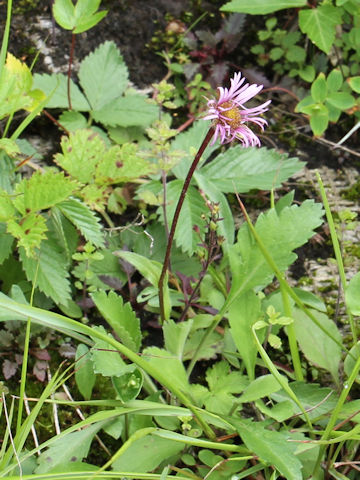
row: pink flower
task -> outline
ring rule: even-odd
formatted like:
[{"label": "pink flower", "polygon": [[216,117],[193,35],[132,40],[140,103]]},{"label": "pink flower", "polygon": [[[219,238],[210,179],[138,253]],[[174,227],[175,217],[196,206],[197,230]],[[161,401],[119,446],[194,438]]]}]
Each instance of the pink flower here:
[{"label": "pink flower", "polygon": [[260,145],[260,140],[246,124],[248,122],[256,123],[263,131],[266,124],[267,126],[267,121],[259,116],[267,110],[271,100],[252,108],[247,108],[243,105],[262,90],[263,85],[249,85],[247,82],[244,86],[245,77],[241,78],[241,72],[235,74],[231,80],[231,84],[230,88],[218,87],[219,92],[219,96],[218,100],[212,99],[208,100],[208,112],[203,120],[213,120],[215,130],[211,145],[213,145],[219,136],[221,144],[228,143],[236,138],[246,147]]}]

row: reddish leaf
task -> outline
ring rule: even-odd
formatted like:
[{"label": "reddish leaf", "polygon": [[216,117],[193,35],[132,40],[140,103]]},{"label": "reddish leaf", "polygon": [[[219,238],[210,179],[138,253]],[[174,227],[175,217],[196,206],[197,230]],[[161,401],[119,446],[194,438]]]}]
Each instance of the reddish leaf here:
[{"label": "reddish leaf", "polygon": [[2,369],[5,380],[7,380],[14,376],[16,372],[18,367],[17,363],[11,361],[7,359],[5,359],[3,363]]}]

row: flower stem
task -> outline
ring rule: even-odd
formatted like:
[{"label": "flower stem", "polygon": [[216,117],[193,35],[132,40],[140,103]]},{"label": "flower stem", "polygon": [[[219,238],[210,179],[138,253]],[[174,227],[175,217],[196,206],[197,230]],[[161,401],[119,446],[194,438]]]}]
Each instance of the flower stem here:
[{"label": "flower stem", "polygon": [[176,228],[187,191],[189,187],[192,177],[204,151],[213,136],[215,129],[211,126],[199,149],[192,163],[185,179],[183,187],[179,197],[173,218],[171,227],[168,239],[167,246],[162,269],[159,279],[158,285],[159,291],[159,298],[161,322],[162,324],[165,320],[164,295],[163,289],[164,287],[164,279],[168,268],[172,245]]}]

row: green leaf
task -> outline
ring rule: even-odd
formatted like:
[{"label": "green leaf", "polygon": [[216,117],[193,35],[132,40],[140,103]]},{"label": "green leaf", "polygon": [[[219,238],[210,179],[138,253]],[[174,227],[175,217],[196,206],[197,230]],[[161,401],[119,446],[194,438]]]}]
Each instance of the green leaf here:
[{"label": "green leaf", "polygon": [[[337,384],[339,381],[339,368],[341,360],[341,347],[336,343],[327,335],[304,313],[298,309],[294,309],[293,315],[296,337],[300,347],[308,361],[317,366],[325,369],[330,372]],[[342,341],[341,335],[337,328],[335,323],[328,318],[325,314],[313,310],[312,313],[323,327],[336,339],[340,342]]]},{"label": "green leaf", "polygon": [[324,73],[320,73],[317,78],[313,83],[311,87],[311,95],[315,103],[323,103],[325,100],[327,96],[327,85]]},{"label": "green leaf", "polygon": [[[93,339],[95,343],[91,351],[91,359],[93,364],[94,372],[106,376],[119,376],[125,373],[131,372],[135,369],[134,365],[125,363],[118,352],[109,343],[104,340],[99,340],[94,335]],[[103,326],[93,326],[94,330],[106,335],[110,338],[114,338],[111,334],[107,334]]]},{"label": "green leaf", "polygon": [[33,212],[25,216],[21,220],[10,219],[7,223],[7,232],[9,233],[18,240],[18,247],[22,247],[25,249],[26,255],[30,257],[34,255],[34,250],[40,247],[41,243],[46,237],[45,232],[48,230],[45,219],[42,215]]},{"label": "green leaf", "polygon": [[112,382],[115,389],[120,400],[124,402],[128,402],[136,398],[140,392],[143,384],[143,375],[139,369],[136,369],[132,372],[127,372],[119,376],[112,377]]},{"label": "green leaf", "polygon": [[303,478],[301,471],[302,467],[301,463],[298,458],[294,455],[297,445],[288,441],[289,434],[266,429],[259,423],[254,422],[250,420],[237,420],[234,424],[236,425],[238,432],[246,446],[258,456],[260,460],[264,461],[279,471],[285,478],[293,480],[302,480]]},{"label": "green leaf", "polygon": [[[204,222],[200,222],[202,214],[207,214],[207,209],[204,200],[198,191],[194,187],[190,186],[187,192],[180,214],[175,234],[175,239],[177,246],[190,255],[192,255],[196,249],[199,242],[199,235],[192,229],[196,224],[199,228],[201,236],[204,232]],[[180,180],[172,180],[167,187],[167,219],[170,226],[172,221],[178,200],[184,183]],[[158,212],[161,220],[163,222],[162,208],[159,208]]]},{"label": "green leaf", "polygon": [[99,46],[96,50],[88,55],[81,63],[79,71],[79,77],[80,83],[93,110],[99,110],[112,102],[123,94],[128,83],[128,70],[121,55],[119,50],[114,42],[110,41],[106,41]]},{"label": "green leaf", "polygon": [[302,68],[303,69],[298,70],[298,73],[299,75],[304,81],[309,82],[313,82],[315,77],[316,72],[314,67],[311,65],[307,65]]},{"label": "green leaf", "polygon": [[[209,163],[199,169],[199,173],[213,184],[221,191],[227,193],[232,192],[245,193],[252,189],[270,190],[273,188],[277,188],[292,175],[303,167],[304,163],[295,158],[288,158],[286,154],[280,154],[274,150],[269,150],[265,148],[244,148],[240,145],[235,145],[219,155]],[[195,178],[199,174],[195,173]]]},{"label": "green leaf", "polygon": [[[238,399],[239,402],[246,403],[252,402],[259,399],[266,397],[275,392],[281,389],[280,385],[273,375],[269,374],[258,377],[249,384],[245,389],[242,395]],[[284,381],[287,381],[286,377],[283,377]]]},{"label": "green leaf", "polygon": [[[133,440],[131,436],[129,440],[129,445],[115,461],[112,466],[113,470],[117,472],[129,472],[144,473],[153,471],[160,463],[177,454],[180,453],[184,446],[181,442],[159,437],[154,435],[148,435],[145,437]],[[136,439],[136,432],[134,436]]]},{"label": "green leaf", "polygon": [[12,235],[6,233],[6,226],[4,223],[0,223],[0,265],[7,259],[12,251],[13,239]]},{"label": "green leaf", "polygon": [[76,384],[81,394],[85,400],[90,400],[92,391],[95,384],[95,376],[92,363],[90,359],[90,352],[87,346],[83,344],[79,344],[76,351],[75,362],[76,360],[75,369],[75,378]]},{"label": "green leaf", "polygon": [[31,258],[27,257],[23,248],[19,250],[20,257],[27,279],[32,282],[36,282],[36,286],[47,296],[53,299],[55,303],[66,305],[68,300],[70,300],[70,283],[68,279],[69,274],[67,268],[67,261],[64,255],[60,251],[59,246],[49,239],[42,241],[40,249],[37,253],[37,258]]},{"label": "green leaf", "polygon": [[69,199],[57,205],[57,206],[64,216],[79,230],[86,240],[90,242],[95,246],[100,248],[104,246],[104,238],[101,225],[98,218],[96,216],[85,204],[76,199]]},{"label": "green leaf", "polygon": [[349,310],[353,315],[360,316],[360,272],[352,277],[345,291],[345,295],[346,305]]},{"label": "green leaf", "polygon": [[62,136],[61,143],[62,153],[55,154],[55,162],[62,168],[67,171],[70,175],[84,184],[91,183],[94,178],[97,164],[101,161],[106,151],[106,147],[104,142],[99,135],[88,129],[85,129],[70,133],[69,137]]},{"label": "green leaf", "polygon": [[315,136],[319,136],[327,129],[329,121],[329,112],[327,106],[320,104],[318,104],[313,106],[310,112],[306,112],[304,108],[305,113],[310,113],[310,125]]},{"label": "green leaf", "polygon": [[[106,16],[107,12],[108,11],[103,11],[92,14],[94,15],[84,17],[79,19],[75,28],[73,31],[74,34],[78,34],[86,31],[90,29],[96,25]],[[80,3],[79,1],[77,5]]]},{"label": "green leaf", "polygon": [[[43,91],[49,98],[46,104],[47,108],[60,108],[65,109],[69,108],[69,105],[67,91],[67,77],[62,74],[54,74],[50,75],[46,74],[35,74],[33,78],[33,87]],[[79,111],[89,111],[90,107],[85,97],[77,86],[71,79],[70,86],[72,109]]]},{"label": "green leaf", "polygon": [[138,94],[134,94],[117,98],[100,108],[93,111],[94,120],[110,127],[119,126],[125,127],[132,126],[147,126],[154,122],[158,117],[158,106],[150,102],[145,96]]},{"label": "green leaf", "polygon": [[356,101],[354,97],[350,94],[346,92],[334,92],[332,93],[331,93],[327,96],[326,101],[332,106],[341,110],[346,110],[352,108],[356,103]]},{"label": "green leaf", "polygon": [[323,4],[315,8],[305,9],[299,11],[299,26],[302,32],[308,35],[310,39],[316,46],[327,54],[329,53],[335,39],[336,29],[336,25],[340,24],[342,15],[341,9],[335,7],[335,6]]},{"label": "green leaf", "polygon": [[56,21],[61,27],[67,30],[72,30],[75,25],[75,18],[74,11],[75,13],[75,8],[71,0],[55,0],[53,7],[53,14]]},{"label": "green leaf", "polygon": [[[215,355],[223,351],[223,340],[221,335],[217,332],[213,332],[207,336],[205,341],[198,353],[198,359],[202,359],[207,360],[213,359]],[[191,336],[187,339],[186,344],[184,349],[183,360],[191,360],[198,349],[199,343],[203,340],[205,332],[204,330],[199,330],[191,334]]]},{"label": "green leaf", "polygon": [[189,335],[192,324],[192,320],[184,321],[180,323],[176,323],[172,320],[168,320],[163,326],[163,331],[165,347],[168,351],[175,355],[179,360],[183,360],[183,354],[185,346],[186,341]]},{"label": "green leaf", "polygon": [[221,7],[220,10],[224,11],[242,13],[246,13],[256,15],[263,15],[284,9],[302,7],[307,4],[307,0],[267,0],[265,4],[263,0],[232,0]]},{"label": "green leaf", "polygon": [[13,217],[14,217],[16,211],[13,204],[12,196],[6,192],[7,191],[1,189],[0,192],[0,222],[5,222]]},{"label": "green leaf", "polygon": [[173,354],[165,349],[161,349],[157,347],[147,347],[143,352],[143,358],[149,362],[153,367],[162,371],[162,374],[176,382],[178,387],[184,393],[189,393],[189,385],[187,376],[184,365],[180,359]]},{"label": "green leaf", "polygon": [[85,116],[80,113],[73,110],[69,111],[66,111],[61,114],[58,119],[59,122],[63,127],[72,132],[79,129],[86,129],[87,125],[87,120]]},{"label": "green leaf", "polygon": [[230,327],[231,327],[230,332],[237,349],[244,362],[246,370],[250,380],[255,379],[255,368],[257,353],[256,346],[252,332],[252,327],[261,316],[261,309],[260,300],[256,294],[251,290],[239,295],[231,305],[229,309],[228,316]]},{"label": "green leaf", "polygon": [[140,323],[132,309],[129,303],[124,304],[123,299],[114,292],[110,291],[107,295],[104,291],[93,292],[91,296],[101,314],[113,329],[122,343],[133,351],[138,352],[141,344],[141,338]]},{"label": "green leaf", "polygon": [[355,76],[347,79],[348,84],[349,84],[353,91],[357,92],[355,93],[360,93],[360,76]]},{"label": "green leaf", "polygon": [[334,92],[338,91],[341,87],[343,83],[343,76],[340,69],[336,68],[331,71],[326,80],[327,86],[329,92]]},{"label": "green leaf", "polygon": [[15,186],[15,197],[13,202],[18,211],[23,214],[48,209],[65,200],[73,193],[77,186],[77,182],[73,181],[69,177],[65,177],[63,172],[59,172],[47,171],[43,173],[37,170],[29,179],[25,178]]},{"label": "green leaf", "polygon": [[36,470],[36,473],[47,473],[51,469],[57,466],[71,462],[80,461],[87,456],[93,439],[96,434],[108,421],[102,421],[89,426],[81,431],[73,432],[66,435],[53,443],[50,448],[49,448],[39,456],[38,461],[39,465]]},{"label": "green leaf", "polygon": [[[294,205],[290,207],[286,207],[278,214],[274,208],[258,217],[255,227],[265,246],[280,270],[284,271],[297,257],[293,250],[305,243],[314,233],[314,229],[321,225],[323,213],[321,204],[316,204],[311,200],[307,200],[300,206]],[[230,263],[233,276],[233,282],[229,297],[234,298],[253,287],[265,286],[272,281],[274,273],[263,256],[256,242],[248,228],[246,223],[239,230],[237,243],[230,248]]]}]

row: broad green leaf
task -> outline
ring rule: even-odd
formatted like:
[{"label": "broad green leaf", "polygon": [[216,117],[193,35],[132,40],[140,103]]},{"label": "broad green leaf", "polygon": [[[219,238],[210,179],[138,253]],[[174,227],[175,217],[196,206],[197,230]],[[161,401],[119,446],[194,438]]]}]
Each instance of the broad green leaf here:
[{"label": "broad green leaf", "polygon": [[[311,200],[307,200],[298,206],[285,207],[278,215],[274,208],[258,217],[255,227],[264,245],[281,271],[285,270],[297,257],[293,250],[305,243],[314,233],[314,229],[321,225],[323,213],[321,204],[316,204]],[[237,243],[229,249],[230,263],[233,276],[233,282],[229,297],[233,299],[240,294],[254,287],[265,286],[272,281],[274,274],[249,230],[248,225],[244,224],[239,231]]]},{"label": "broad green leaf", "polygon": [[230,332],[237,349],[245,365],[246,370],[250,380],[255,379],[255,366],[257,354],[256,344],[255,343],[251,328],[255,322],[261,318],[261,307],[260,300],[256,294],[251,290],[248,290],[243,295],[239,295],[231,305],[229,309],[228,316],[230,327],[231,327]]},{"label": "broad green leaf", "polygon": [[75,28],[73,31],[74,34],[78,34],[86,31],[90,29],[96,25],[106,16],[107,12],[108,11],[103,11],[92,14],[94,15],[84,17],[78,20]]},{"label": "broad green leaf", "polygon": [[300,461],[294,454],[297,447],[295,443],[288,441],[289,435],[284,432],[279,432],[272,430],[267,430],[259,423],[254,422],[250,420],[237,420],[236,422],[232,419],[237,428],[238,432],[246,446],[252,451],[263,461],[276,468],[285,478],[293,480],[302,480],[303,478],[301,470],[302,466]]},{"label": "broad green leaf", "polygon": [[68,279],[69,274],[67,267],[67,261],[64,255],[60,253],[58,245],[49,239],[42,241],[40,249],[37,253],[37,258],[31,258],[27,257],[23,248],[19,250],[20,257],[27,279],[32,282],[36,281],[36,286],[47,296],[53,299],[55,303],[66,305],[68,300],[70,300],[70,283]]},{"label": "broad green leaf", "polygon": [[323,4],[314,8],[299,10],[299,26],[302,32],[308,35],[310,39],[316,46],[327,54],[329,53],[335,39],[336,29],[336,25],[340,24],[342,15],[341,9],[335,7],[335,6]]},{"label": "broad green leaf", "polygon": [[116,145],[110,148],[99,162],[97,166],[95,174],[97,183],[101,185],[108,184],[112,184],[131,181],[155,172],[156,169],[154,165],[137,153],[137,148],[136,144],[127,143],[120,146]]},{"label": "broad green leaf", "polygon": [[326,106],[320,104],[316,106],[310,114],[310,125],[313,132],[315,136],[320,136],[327,129],[329,121],[329,112]]},{"label": "broad green leaf", "polygon": [[55,162],[62,168],[67,171],[70,175],[84,184],[92,182],[94,178],[97,164],[101,161],[106,152],[106,148],[105,144],[99,135],[88,129],[78,130],[76,132],[70,133],[69,137],[62,137],[61,143],[62,153],[55,154]]},{"label": "broad green leaf", "polygon": [[[329,388],[322,388],[319,384],[298,382],[291,382],[289,385],[301,404],[307,412],[311,420],[322,417],[330,412],[334,409],[337,402],[337,394]],[[284,390],[280,390],[271,394],[271,398],[278,402],[290,401],[293,405],[294,413],[298,414],[302,413],[299,407],[287,394]]]},{"label": "broad green leaf", "polygon": [[91,296],[95,303],[98,309],[105,319],[113,329],[122,343],[133,351],[138,352],[141,344],[141,338],[140,323],[129,303],[124,304],[123,299],[114,292],[110,291],[107,295],[104,291],[93,292]]},{"label": "broad green leaf", "polygon": [[0,222],[5,222],[15,216],[16,211],[13,204],[12,196],[9,195],[6,191],[1,189],[0,192]]},{"label": "broad green leaf", "polygon": [[286,154],[280,154],[274,150],[269,150],[265,148],[244,148],[240,145],[235,145],[219,155],[209,163],[199,169],[199,173],[207,179],[221,191],[226,193],[231,192],[245,193],[252,189],[270,190],[273,188],[277,188],[292,175],[303,168],[304,163],[295,158],[288,158]]},{"label": "broad green leaf", "polygon": [[44,174],[37,170],[29,179],[25,178],[15,186],[15,197],[13,202],[18,211],[23,214],[48,209],[65,200],[72,194],[77,187],[77,183],[68,177],[65,177],[63,172],[46,171]]},{"label": "broad green leaf", "polygon": [[[339,370],[341,359],[341,347],[336,343],[327,335],[304,313],[298,309],[293,310],[295,332],[297,340],[301,349],[308,361],[320,368],[323,368],[330,372],[337,384],[339,381]],[[312,312],[320,324],[336,339],[340,342],[342,341],[341,335],[337,328],[335,323],[324,314],[313,310]]]},{"label": "broad green leaf", "polygon": [[[199,227],[200,235],[204,234],[204,223],[201,219],[202,214],[207,214],[208,210],[202,197],[198,191],[194,187],[190,186],[187,192],[180,214],[175,234],[176,245],[181,248],[183,252],[192,255],[196,249],[199,242],[199,235],[192,229],[195,225]],[[172,221],[176,207],[183,185],[182,180],[174,180],[167,184],[167,219],[170,226]],[[161,221],[163,221],[162,207],[158,211]]]},{"label": "broad green leaf", "polygon": [[45,233],[48,230],[45,219],[42,215],[32,212],[20,219],[9,219],[7,223],[7,232],[17,239],[17,245],[24,248],[27,256],[30,257],[34,256],[35,249],[40,247],[41,243],[46,237]]},{"label": "broad green leaf", "polygon": [[[355,366],[357,360],[360,356],[360,341],[359,341],[354,345],[353,345],[346,357],[344,361],[344,370],[348,378],[350,376]],[[357,382],[360,383],[360,376],[358,372],[357,378]]]},{"label": "broad green leaf", "polygon": [[81,63],[79,71],[79,77],[80,83],[93,110],[99,110],[109,104],[124,93],[128,82],[128,70],[121,55],[119,50],[114,42],[106,41],[99,46],[96,50],[88,55]]},{"label": "broad green leaf", "polygon": [[147,361],[154,367],[159,370],[168,378],[177,383],[178,388],[184,393],[188,393],[189,389],[189,385],[187,375],[185,370],[184,365],[180,359],[176,356],[167,350],[156,347],[147,347],[143,352],[143,358]]},{"label": "broad green leaf", "polygon": [[242,13],[246,13],[256,15],[263,15],[284,9],[302,7],[307,4],[307,0],[266,0],[266,2],[263,0],[232,0],[221,7],[220,10],[224,11]]},{"label": "broad green leaf", "polygon": [[[126,364],[117,351],[106,341],[98,339],[94,335],[93,339],[95,343],[91,351],[91,359],[93,364],[94,372],[106,376],[116,376],[131,372],[135,369],[134,365]],[[106,335],[111,338],[113,338],[112,334],[107,334],[103,326],[94,326],[92,329]]]},{"label": "broad green leaf", "polygon": [[51,208],[51,215],[48,221],[47,225],[49,229],[52,233],[57,242],[64,252],[69,265],[72,263],[72,256],[76,251],[79,241],[79,236],[76,228],[61,212],[57,207]]},{"label": "broad green leaf", "polygon": [[[258,377],[251,382],[245,389],[242,394],[238,399],[239,402],[246,403],[252,402],[259,399],[266,397],[275,392],[280,390],[281,387],[277,379],[273,375],[269,374]],[[287,381],[286,377],[283,377],[284,381]]]},{"label": "broad green leaf", "polygon": [[321,312],[326,313],[327,309],[325,304],[324,301],[310,291],[304,290],[297,287],[293,287],[293,290],[303,303]]},{"label": "broad green leaf", "polygon": [[347,79],[347,81],[354,92],[355,91],[356,93],[360,93],[360,76],[355,76]]},{"label": "broad green leaf", "polygon": [[90,400],[92,391],[95,384],[95,377],[92,363],[90,359],[90,352],[88,347],[83,344],[79,344],[76,351],[75,364],[75,378],[76,384],[81,394],[85,400]]},{"label": "broad green leaf", "polygon": [[[198,359],[202,359],[207,360],[213,359],[215,355],[223,351],[223,339],[221,335],[217,332],[213,332],[207,336],[205,341],[198,353]],[[199,330],[191,334],[191,336],[187,339],[186,344],[184,349],[183,360],[191,360],[198,349],[200,341],[202,341],[204,337],[205,331],[203,330]]]},{"label": "broad green leaf", "polygon": [[150,102],[144,95],[137,94],[119,97],[98,109],[93,111],[94,120],[110,127],[120,126],[124,127],[133,126],[148,126],[158,118],[158,106]]},{"label": "broad green leaf", "polygon": [[9,138],[4,138],[0,139],[0,150],[4,150],[8,156],[9,155],[11,157],[15,157],[16,155],[21,153],[21,151],[18,144],[13,140]]},{"label": "broad green leaf", "polygon": [[13,240],[13,236],[7,233],[6,232],[6,226],[4,223],[0,223],[0,265],[8,258],[12,251]]},{"label": "broad green leaf", "polygon": [[90,242],[97,247],[104,247],[104,238],[101,225],[98,218],[96,216],[87,206],[78,200],[73,198],[60,203],[57,206],[64,216],[79,230],[86,240]]},{"label": "broad green leaf", "polygon": [[355,99],[350,93],[344,92],[332,92],[327,96],[326,101],[332,106],[341,110],[346,110],[352,108],[355,104],[356,103]]},{"label": "broad green leaf", "polygon": [[96,434],[108,421],[102,421],[89,426],[81,431],[73,432],[54,442],[50,448],[49,448],[39,456],[38,461],[39,465],[36,470],[36,473],[46,473],[51,469],[59,465],[66,464],[72,461],[80,461],[86,457],[87,457],[93,439]]},{"label": "broad green leaf", "polygon": [[56,21],[61,27],[67,30],[72,30],[75,25],[75,14],[74,16],[75,9],[72,0],[55,0],[53,7],[53,14]]},{"label": "broad green leaf", "polygon": [[338,91],[341,87],[343,83],[343,76],[341,70],[338,68],[334,69],[333,69],[327,77],[326,81],[328,90],[330,92],[334,92]]},{"label": "broad green leaf", "polygon": [[360,316],[360,272],[352,277],[345,291],[346,306],[353,315]]},{"label": "broad green leaf", "polygon": [[[49,97],[46,107],[49,108],[60,108],[65,109],[69,108],[67,89],[67,77],[62,74],[54,74],[50,75],[46,74],[35,74],[33,78],[33,87],[42,91]],[[71,100],[72,108],[77,111],[89,111],[90,107],[85,97],[81,92],[77,85],[71,80],[70,84]]]},{"label": "broad green leaf", "polygon": [[79,129],[86,129],[87,127],[87,120],[85,116],[79,112],[77,112],[73,110],[69,111],[66,111],[61,114],[58,119],[59,123],[69,131],[72,132]]},{"label": "broad green leaf", "polygon": [[278,422],[282,422],[292,417],[294,413],[294,409],[292,403],[288,400],[276,404],[270,408],[261,400],[257,400],[259,401],[255,401],[256,408],[262,413],[267,416],[274,419]]},{"label": "broad green leaf", "polygon": [[315,103],[320,103],[324,102],[327,96],[327,86],[326,79],[324,73],[320,73],[316,79],[311,86],[311,95],[314,100]]},{"label": "broad green leaf", "polygon": [[225,360],[215,363],[213,367],[207,369],[206,374],[206,380],[209,386],[210,391],[209,395],[205,398],[205,405],[208,410],[218,414],[222,414],[227,415],[231,410],[235,401],[239,400],[231,394],[241,393],[247,386],[248,384],[247,378],[236,371],[231,372],[229,364]]},{"label": "broad green leaf", "polygon": [[145,437],[134,440],[130,437],[131,443],[115,461],[112,466],[113,470],[117,472],[131,472],[144,473],[153,471],[160,463],[177,454],[184,448],[184,444],[180,442],[163,438],[153,435],[148,435]]}]

